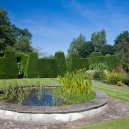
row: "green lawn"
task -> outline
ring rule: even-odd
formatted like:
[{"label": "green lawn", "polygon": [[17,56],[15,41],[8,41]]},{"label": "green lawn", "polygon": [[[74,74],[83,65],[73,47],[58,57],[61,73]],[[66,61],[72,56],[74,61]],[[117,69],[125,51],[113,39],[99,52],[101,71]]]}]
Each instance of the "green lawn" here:
[{"label": "green lawn", "polygon": [[93,88],[94,88],[98,89],[104,92],[109,96],[113,98],[128,102],[129,102],[129,90],[122,89],[120,88],[116,88],[112,86],[109,86],[101,84],[93,84]]},{"label": "green lawn", "polygon": [[4,87],[5,86],[9,83],[17,82],[17,84],[22,85],[36,84],[36,82],[40,82],[42,84],[59,84],[58,79],[59,78],[33,78],[31,79],[25,78],[21,79],[0,79],[0,87]]},{"label": "green lawn", "polygon": [[95,124],[85,126],[76,128],[77,129],[129,129],[129,117],[125,117],[127,118],[122,118],[114,120],[106,121],[107,122],[102,122]]}]

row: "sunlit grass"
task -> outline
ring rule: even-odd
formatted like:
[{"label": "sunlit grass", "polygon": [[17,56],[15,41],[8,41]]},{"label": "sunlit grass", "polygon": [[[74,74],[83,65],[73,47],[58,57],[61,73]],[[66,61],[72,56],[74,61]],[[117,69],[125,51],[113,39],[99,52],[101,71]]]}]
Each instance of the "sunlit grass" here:
[{"label": "sunlit grass", "polygon": [[35,83],[40,82],[40,84],[59,84],[58,79],[59,78],[25,78],[21,79],[0,79],[0,87],[4,87],[10,83],[16,82],[18,85],[28,85],[31,84],[29,85],[33,84],[37,84]]},{"label": "sunlit grass", "polygon": [[122,118],[114,120],[106,121],[107,122],[102,122],[95,124],[85,126],[76,128],[73,129],[129,129],[129,117],[125,117],[127,118]]}]

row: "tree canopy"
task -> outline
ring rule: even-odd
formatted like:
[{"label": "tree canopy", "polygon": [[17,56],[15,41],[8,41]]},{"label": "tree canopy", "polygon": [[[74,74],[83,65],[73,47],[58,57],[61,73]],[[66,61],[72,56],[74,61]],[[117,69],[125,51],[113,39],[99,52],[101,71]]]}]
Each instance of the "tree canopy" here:
[{"label": "tree canopy", "polygon": [[6,49],[7,50],[10,50],[19,51],[24,53],[28,53],[33,51],[33,49],[31,45],[31,41],[32,35],[29,31],[29,30],[25,28],[26,29],[21,29],[17,27],[13,24],[11,24],[11,23],[7,15],[8,15],[7,11],[2,9],[0,9],[0,53],[4,53]]},{"label": "tree canopy", "polygon": [[94,46],[92,42],[90,41],[88,41],[83,44],[82,45],[79,50],[78,53],[79,51],[79,56],[83,58],[85,58],[89,57],[92,52],[94,52]]},{"label": "tree canopy", "polygon": [[6,13],[8,12],[2,9],[0,9],[0,51],[1,53],[5,51],[8,45],[9,46],[13,46],[15,42],[15,38],[12,32],[11,22],[10,22],[8,17],[7,16],[8,13]]},{"label": "tree canopy", "polygon": [[94,51],[97,52],[101,52],[101,50],[104,46],[105,45],[107,44],[106,36],[106,32],[105,29],[100,30],[102,31],[92,33],[91,40],[92,44],[93,42],[94,47]]},{"label": "tree canopy", "polygon": [[121,59],[124,64],[129,68],[129,54],[128,56],[129,52],[129,32],[127,31],[123,31],[123,33],[120,33],[116,38],[114,42],[114,47],[116,56],[120,59]]},{"label": "tree canopy", "polygon": [[30,33],[28,29],[21,29],[17,27],[13,24],[12,26],[13,32],[14,38],[15,36],[16,41],[13,47],[14,47],[15,50],[18,51],[25,53],[28,53],[33,51],[33,49],[31,45],[31,40],[32,36],[31,31]]},{"label": "tree canopy", "polygon": [[86,41],[86,39],[84,35],[80,34],[77,38],[74,38],[72,42],[71,41],[70,46],[68,50],[68,54],[73,53],[78,53],[79,55],[79,51],[82,46]]}]

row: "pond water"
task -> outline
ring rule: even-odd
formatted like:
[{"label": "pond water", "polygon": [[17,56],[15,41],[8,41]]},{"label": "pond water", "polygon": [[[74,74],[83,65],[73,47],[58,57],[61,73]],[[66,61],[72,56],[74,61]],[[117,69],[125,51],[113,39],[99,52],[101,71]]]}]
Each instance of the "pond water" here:
[{"label": "pond water", "polygon": [[[54,106],[55,105],[53,100],[56,99],[53,97],[52,90],[49,90],[45,89],[37,93],[35,90],[32,90],[29,95],[24,101],[24,104],[22,105],[35,106]],[[56,100],[60,101],[60,98],[55,98],[57,99]]]}]

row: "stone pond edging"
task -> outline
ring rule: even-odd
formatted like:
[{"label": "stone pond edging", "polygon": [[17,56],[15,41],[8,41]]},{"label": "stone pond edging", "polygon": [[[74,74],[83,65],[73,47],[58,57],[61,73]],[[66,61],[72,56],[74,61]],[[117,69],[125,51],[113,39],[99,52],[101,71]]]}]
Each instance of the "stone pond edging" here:
[{"label": "stone pond edging", "polygon": [[81,119],[86,118],[90,118],[101,113],[105,111],[108,106],[108,96],[104,93],[98,90],[94,90],[96,93],[96,98],[90,101],[85,103],[72,105],[64,106],[24,106],[16,104],[12,104],[0,101],[0,119],[12,120],[22,122],[26,122],[33,123],[31,122],[42,123],[56,123],[67,122]]}]

